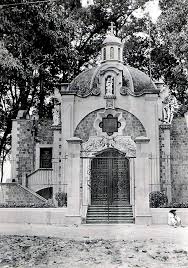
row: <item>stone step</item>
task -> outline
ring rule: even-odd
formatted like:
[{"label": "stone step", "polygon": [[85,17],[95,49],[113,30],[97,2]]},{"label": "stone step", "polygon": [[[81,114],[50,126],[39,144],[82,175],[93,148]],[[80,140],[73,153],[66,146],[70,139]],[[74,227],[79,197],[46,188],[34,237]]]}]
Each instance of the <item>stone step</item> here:
[{"label": "stone step", "polygon": [[97,216],[109,216],[107,215],[111,216],[115,216],[113,217],[117,216],[115,217],[122,216],[124,217],[131,216],[133,217],[133,213],[129,212],[131,213],[87,213],[88,218],[90,216],[94,217]]},{"label": "stone step", "polygon": [[107,224],[105,223],[112,224],[119,224],[121,223],[126,224],[130,223],[130,224],[134,223],[134,220],[133,219],[127,220],[128,219],[124,220],[108,220],[110,221],[106,220],[100,220],[97,219],[93,220],[87,220],[86,223],[89,224]]},{"label": "stone step", "polygon": [[114,215],[123,215],[124,216],[129,215],[133,215],[133,213],[131,212],[118,212],[120,213],[116,212],[92,212],[90,211],[86,214],[89,216],[90,215],[94,215],[92,216],[97,215],[108,215],[108,214],[113,216]]},{"label": "stone step", "polygon": [[133,209],[131,208],[122,208],[124,207],[120,208],[112,208],[108,207],[110,208],[106,207],[105,208],[101,208],[93,207],[95,208],[91,207],[93,208],[89,207],[88,210],[93,211],[108,211],[106,210],[113,211],[130,211]]},{"label": "stone step", "polygon": [[134,223],[132,208],[130,205],[126,206],[109,206],[109,207],[104,205],[102,206],[101,206],[92,205],[88,207],[88,209],[86,223],[94,224],[101,223]]},{"label": "stone step", "polygon": [[[109,207],[113,207],[118,208],[116,207],[120,208],[118,207],[124,207],[122,208],[127,207],[133,208],[132,207],[132,206],[128,204],[126,205],[119,204],[115,205],[109,205]],[[100,207],[105,208],[103,207],[108,207],[108,204],[104,204],[106,205],[91,205],[88,207]]]},{"label": "stone step", "polygon": [[128,218],[121,217],[115,218],[117,217],[110,217],[112,218],[108,217],[110,218],[106,217],[98,217],[94,218],[87,218],[87,221],[91,221],[89,222],[94,221],[92,222],[99,221],[107,221],[108,223],[108,219],[110,221],[133,221],[133,217],[126,217]]},{"label": "stone step", "polygon": [[132,212],[131,208],[130,210],[122,209],[117,210],[115,209],[108,209],[110,210],[106,209],[102,209],[104,210],[100,209],[99,210],[97,209],[90,209],[89,208],[88,213],[92,212],[101,213],[105,213],[109,211],[110,212],[115,213],[115,212],[119,213],[123,212],[128,213]]}]

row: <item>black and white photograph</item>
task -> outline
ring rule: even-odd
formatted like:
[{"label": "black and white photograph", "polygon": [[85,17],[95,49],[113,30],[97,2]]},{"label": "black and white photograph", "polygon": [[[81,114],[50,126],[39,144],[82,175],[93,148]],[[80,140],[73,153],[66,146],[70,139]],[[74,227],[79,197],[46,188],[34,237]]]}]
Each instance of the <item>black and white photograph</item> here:
[{"label": "black and white photograph", "polygon": [[188,0],[0,0],[0,268],[188,268]]}]

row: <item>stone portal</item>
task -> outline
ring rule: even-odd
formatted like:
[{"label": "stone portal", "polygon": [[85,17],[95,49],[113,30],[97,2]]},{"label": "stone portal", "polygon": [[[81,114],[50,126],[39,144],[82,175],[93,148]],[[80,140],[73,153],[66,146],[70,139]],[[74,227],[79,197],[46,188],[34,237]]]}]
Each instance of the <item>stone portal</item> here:
[{"label": "stone portal", "polygon": [[129,168],[129,160],[122,154],[116,150],[111,149],[103,152],[97,155],[91,162],[91,205],[104,205],[106,204],[111,205],[124,205],[130,203],[130,191]]}]

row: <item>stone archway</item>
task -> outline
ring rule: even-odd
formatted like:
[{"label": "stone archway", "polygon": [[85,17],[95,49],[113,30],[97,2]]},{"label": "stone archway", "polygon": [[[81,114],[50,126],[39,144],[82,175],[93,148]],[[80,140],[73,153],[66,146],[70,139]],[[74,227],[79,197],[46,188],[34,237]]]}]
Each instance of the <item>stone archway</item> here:
[{"label": "stone archway", "polygon": [[129,180],[130,186],[129,188],[130,202],[131,205],[134,199],[133,192],[134,185],[132,180],[134,176],[133,175],[133,161],[132,159],[136,157],[136,143],[132,140],[130,136],[126,136],[106,137],[102,136],[98,137],[93,135],[89,140],[81,145],[82,170],[82,178],[83,186],[82,190],[83,202],[83,208],[87,208],[88,204],[91,205],[91,178],[92,162],[95,158],[103,152],[110,150],[114,150],[119,152],[124,158],[128,159],[129,165]]}]

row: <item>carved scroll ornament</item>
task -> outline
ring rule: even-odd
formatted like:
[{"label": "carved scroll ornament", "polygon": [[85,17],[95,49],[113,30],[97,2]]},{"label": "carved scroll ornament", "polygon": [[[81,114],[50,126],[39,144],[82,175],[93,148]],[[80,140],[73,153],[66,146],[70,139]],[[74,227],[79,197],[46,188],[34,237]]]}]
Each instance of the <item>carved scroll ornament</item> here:
[{"label": "carved scroll ornament", "polygon": [[95,156],[95,154],[99,152],[109,148],[113,148],[118,150],[121,152],[125,153],[127,157],[131,157],[132,158],[136,157],[136,146],[134,142],[131,138],[130,136],[118,136],[111,138],[113,137],[103,137],[91,136],[88,141],[82,144],[82,157],[91,157]]}]

